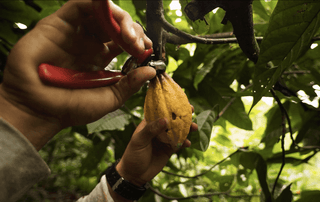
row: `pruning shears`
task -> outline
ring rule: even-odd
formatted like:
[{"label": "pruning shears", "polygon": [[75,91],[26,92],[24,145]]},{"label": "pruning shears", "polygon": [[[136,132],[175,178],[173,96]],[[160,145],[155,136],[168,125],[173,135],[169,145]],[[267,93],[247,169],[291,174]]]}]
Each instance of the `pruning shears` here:
[{"label": "pruning shears", "polygon": [[119,25],[114,18],[109,5],[109,0],[93,0],[93,3],[100,3],[94,7],[96,17],[99,21],[100,25],[114,42],[131,55],[124,65],[121,71],[112,70],[90,71],[92,72],[74,70],[60,67],[45,63],[40,64],[38,68],[38,73],[42,82],[48,85],[59,87],[77,89],[75,88],[83,89],[107,86],[115,84],[130,71],[141,66],[150,66],[156,69],[157,73],[165,72],[166,66],[162,60],[155,60],[152,49],[145,50],[144,54],[140,54],[132,50],[127,43],[125,43],[121,37],[121,31]]}]

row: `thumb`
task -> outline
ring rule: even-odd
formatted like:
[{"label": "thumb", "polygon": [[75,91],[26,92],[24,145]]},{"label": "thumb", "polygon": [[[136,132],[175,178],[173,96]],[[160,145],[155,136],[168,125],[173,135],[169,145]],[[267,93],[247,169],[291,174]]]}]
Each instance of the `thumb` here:
[{"label": "thumb", "polygon": [[121,96],[122,102],[123,103],[130,97],[135,93],[140,90],[140,89],[146,82],[146,81],[150,80],[156,76],[156,71],[154,68],[147,66],[143,66],[145,67],[140,67],[136,69],[132,70],[124,77],[117,83],[114,86],[117,90],[120,96]]}]

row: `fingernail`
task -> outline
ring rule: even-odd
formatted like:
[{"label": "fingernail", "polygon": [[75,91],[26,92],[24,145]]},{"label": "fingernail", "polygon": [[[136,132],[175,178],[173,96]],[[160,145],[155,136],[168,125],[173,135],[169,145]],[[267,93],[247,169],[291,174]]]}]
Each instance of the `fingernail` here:
[{"label": "fingernail", "polygon": [[162,118],[158,120],[157,126],[159,130],[162,129],[166,128],[167,126],[167,120],[164,118]]},{"label": "fingernail", "polygon": [[131,31],[131,33],[132,37],[136,37],[136,32],[134,28],[132,26]]},{"label": "fingernail", "polygon": [[139,54],[143,54],[145,52],[145,48],[144,39],[142,38],[140,38],[140,42],[139,42],[141,47],[143,48],[140,50],[139,49]]},{"label": "fingernail", "polygon": [[107,47],[109,46],[105,44],[106,52],[109,53],[110,51],[109,47]]}]

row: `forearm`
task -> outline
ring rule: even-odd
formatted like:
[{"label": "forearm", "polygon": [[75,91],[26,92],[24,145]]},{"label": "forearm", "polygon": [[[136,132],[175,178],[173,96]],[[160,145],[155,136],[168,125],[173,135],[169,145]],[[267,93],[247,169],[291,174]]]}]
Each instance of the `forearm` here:
[{"label": "forearm", "polygon": [[0,85],[0,116],[9,123],[22,133],[38,151],[57,133],[62,129],[58,121],[57,121],[52,118],[51,119],[44,116],[34,114],[21,106],[17,103],[12,102],[6,97],[6,93],[2,90],[2,85]]}]

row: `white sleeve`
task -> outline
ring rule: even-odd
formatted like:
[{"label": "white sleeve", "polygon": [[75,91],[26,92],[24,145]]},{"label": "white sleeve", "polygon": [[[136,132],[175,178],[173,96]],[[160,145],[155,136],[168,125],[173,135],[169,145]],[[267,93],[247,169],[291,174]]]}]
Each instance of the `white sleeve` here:
[{"label": "white sleeve", "polygon": [[92,190],[90,194],[86,196],[80,198],[77,202],[114,202],[109,192],[109,191],[106,178],[104,174],[101,178],[100,183],[97,184],[96,187]]},{"label": "white sleeve", "polygon": [[[24,135],[0,117],[0,189],[0,201],[13,202],[21,198],[32,186],[50,175],[51,171],[32,144],[26,139]],[[78,202],[114,202],[108,190],[108,187],[105,175],[103,175],[100,181],[90,194],[79,199]]]},{"label": "white sleeve", "polygon": [[50,169],[41,157],[38,152],[31,143],[27,140],[23,134],[22,134],[12,126],[0,117],[0,186],[0,201],[12,202],[17,200],[23,196],[33,185],[50,175]]}]

